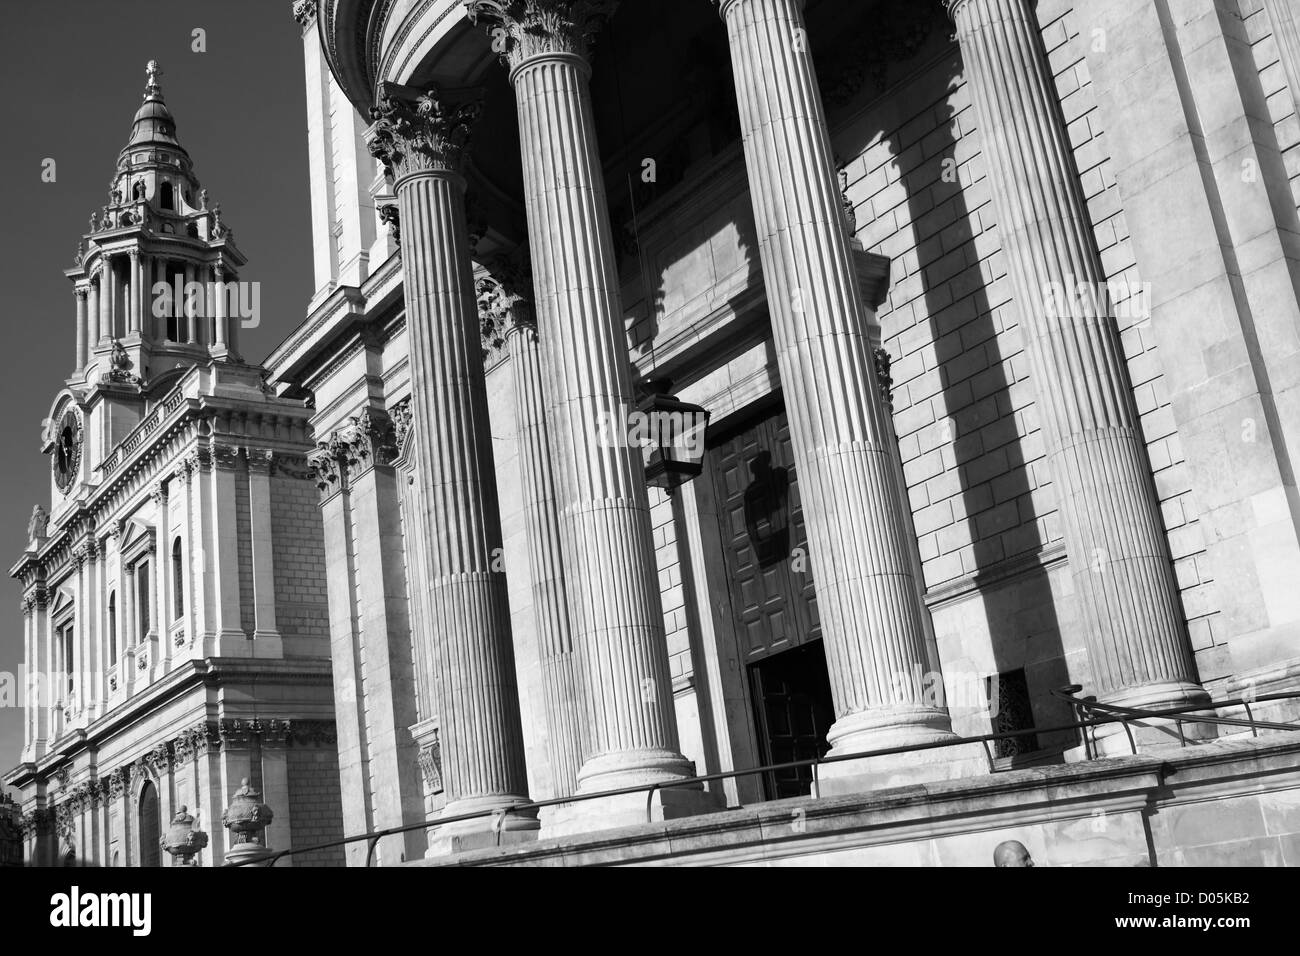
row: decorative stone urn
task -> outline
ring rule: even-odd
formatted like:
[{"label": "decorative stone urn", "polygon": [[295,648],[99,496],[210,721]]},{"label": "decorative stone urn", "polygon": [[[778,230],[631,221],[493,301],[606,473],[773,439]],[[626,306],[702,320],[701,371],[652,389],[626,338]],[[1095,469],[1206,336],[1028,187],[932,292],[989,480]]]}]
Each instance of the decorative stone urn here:
[{"label": "decorative stone urn", "polygon": [[240,787],[233,796],[230,804],[223,814],[223,825],[230,833],[231,847],[225,855],[225,865],[256,865],[270,856],[271,852],[265,845],[264,830],[272,821],[274,811],[260,800],[261,794],[250,786],[249,778],[243,778]]},{"label": "decorative stone urn", "polygon": [[204,831],[195,828],[195,817],[189,813],[186,806],[182,805],[174,816],[166,833],[160,841],[162,849],[173,858],[173,866],[197,866],[195,857],[198,852],[209,845],[209,837]]}]

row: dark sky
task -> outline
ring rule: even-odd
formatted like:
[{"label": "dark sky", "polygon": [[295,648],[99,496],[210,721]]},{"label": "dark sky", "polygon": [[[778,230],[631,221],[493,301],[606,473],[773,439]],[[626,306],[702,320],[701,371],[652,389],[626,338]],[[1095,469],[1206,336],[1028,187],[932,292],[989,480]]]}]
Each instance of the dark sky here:
[{"label": "dark sky", "polygon": [[[0,363],[0,430],[5,462],[0,474],[0,561],[6,571],[21,554],[33,504],[49,502],[49,463],[37,445],[40,423],[74,364],[74,296],[65,275],[91,212],[105,204],[118,153],[125,144],[145,86],[145,63],[159,60],[165,99],[176,119],[178,137],[248,260],[240,278],[261,281],[262,327],[241,331],[241,349],[248,361],[260,361],[301,320],[312,289],[305,102],[301,32],[285,0],[0,0],[0,67],[4,72],[0,109],[0,211],[0,289],[4,290]],[[23,654],[19,588],[5,574],[0,581],[0,672],[19,675]],[[0,773],[16,764],[22,744],[22,710],[0,706]],[[56,159],[57,181],[42,183],[42,162]],[[196,28],[206,30],[206,53],[192,50]]]}]

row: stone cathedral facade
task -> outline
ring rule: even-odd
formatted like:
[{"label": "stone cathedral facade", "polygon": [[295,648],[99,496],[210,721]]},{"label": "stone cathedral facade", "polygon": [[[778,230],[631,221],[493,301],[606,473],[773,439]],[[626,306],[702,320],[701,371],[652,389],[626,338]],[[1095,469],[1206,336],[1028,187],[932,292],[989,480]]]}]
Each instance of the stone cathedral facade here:
[{"label": "stone cathedral facade", "polygon": [[[26,667],[22,762],[3,777],[19,794],[25,855],[28,862],[157,867],[165,859],[159,842],[173,816],[185,806],[212,840],[196,862],[219,866],[228,847],[221,814],[245,777],[275,805],[269,844],[324,842],[342,832],[321,534],[309,466],[310,412],[303,403],[271,395],[263,367],[246,362],[239,351],[244,297],[234,294],[245,260],[180,142],[153,62],[144,96],[116,165],[107,206],[93,214],[68,275],[75,300],[75,359],[41,429],[42,450],[51,462],[50,501],[34,510],[26,548],[10,573],[23,584],[22,619]],[[330,862],[327,853],[302,864]]]},{"label": "stone cathedral facade", "polygon": [[[1281,0],[296,0],[304,56],[315,286],[304,321],[255,369],[226,354],[176,372],[187,410],[150,415],[173,391],[144,389],[177,345],[130,334],[104,344],[103,287],[120,302],[131,248],[96,231],[71,278],[93,298],[79,315],[78,372],[46,428],[47,449],[62,462],[65,402],[92,410],[128,386],[144,394],[88,432],[117,474],[69,505],[57,474],[53,510],[15,571],[28,584],[30,653],[56,655],[68,601],[96,601],[149,551],[147,529],[209,528],[240,507],[154,512],[157,487],[173,510],[247,481],[253,557],[220,533],[202,618],[136,652],[129,706],[164,710],[155,682],[195,680],[188,711],[123,744],[96,744],[122,787],[92,789],[129,812],[151,770],[144,735],[215,805],[218,787],[257,765],[277,822],[299,788],[332,787],[347,835],[410,827],[375,844],[376,862],[988,865],[1000,840],[1021,840],[1041,865],[1299,864],[1300,513],[1290,449],[1300,444],[1300,21]],[[30,728],[28,762],[5,778],[23,788],[24,810],[59,822],[64,766],[74,791],[93,758],[66,726],[98,732],[73,688]],[[200,201],[193,266],[243,265]],[[277,577],[280,535],[302,534],[289,577],[262,603],[266,527]],[[1140,717],[1080,733],[1069,693]],[[270,844],[307,846],[298,814]],[[1140,714],[1181,708],[1201,716],[1181,723]],[[296,734],[300,720],[330,720],[328,734]],[[333,858],[367,861],[365,841]]]},{"label": "stone cathedral facade", "polygon": [[[365,702],[337,718],[347,832],[418,823],[436,812],[456,822],[381,842],[381,862],[462,851],[462,861],[986,862],[996,834],[1022,838],[1042,863],[1300,862],[1284,810],[1296,802],[1294,701],[1270,697],[1300,689],[1300,521],[1291,455],[1299,431],[1300,28],[1281,0],[965,0],[841,3],[824,0],[423,0],[298,0],[305,56],[316,285],[306,322],[266,360],[280,397],[314,400],[313,453],[325,539],[336,699]],[[709,416],[699,475],[672,488],[623,432],[638,410],[699,409]],[[1112,706],[1241,715],[1240,697],[1271,726],[1181,725],[1146,722],[1130,745],[1118,724],[1089,735],[1047,729],[1075,720],[1064,686]],[[679,785],[695,776],[1033,728],[1018,738]],[[882,824],[872,801],[894,783],[923,788]],[[635,794],[512,810],[522,803],[629,788]],[[1100,784],[1092,757],[1125,767],[1125,784]],[[1204,826],[1204,805],[1243,829]],[[1252,782],[1233,790],[1229,765]]]}]

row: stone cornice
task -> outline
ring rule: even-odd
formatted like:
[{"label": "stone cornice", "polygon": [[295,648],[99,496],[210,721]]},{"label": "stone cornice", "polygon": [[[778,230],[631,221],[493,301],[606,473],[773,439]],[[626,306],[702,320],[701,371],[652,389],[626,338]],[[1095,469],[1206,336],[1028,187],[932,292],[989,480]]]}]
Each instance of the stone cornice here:
[{"label": "stone cornice", "polygon": [[465,0],[466,13],[471,22],[486,29],[492,40],[492,48],[513,72],[534,58],[551,55],[571,55],[589,62],[596,37],[617,9],[619,0]]},{"label": "stone cornice", "polygon": [[367,133],[367,145],[372,155],[382,162],[397,182],[413,174],[430,171],[460,171],[473,126],[482,113],[482,104],[477,100],[452,104],[436,86],[412,97],[392,84],[383,84],[378,105],[371,110],[373,123]]}]

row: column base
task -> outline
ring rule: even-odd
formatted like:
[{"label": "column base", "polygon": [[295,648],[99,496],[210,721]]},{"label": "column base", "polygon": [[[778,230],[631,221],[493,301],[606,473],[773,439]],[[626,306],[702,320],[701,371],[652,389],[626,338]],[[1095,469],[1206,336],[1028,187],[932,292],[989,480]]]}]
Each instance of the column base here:
[{"label": "column base", "polygon": [[[1094,753],[1101,757],[1131,755],[1135,747],[1139,753],[1157,751],[1211,741],[1217,738],[1218,730],[1215,724],[1194,721],[1194,713],[1182,719],[1181,735],[1178,722],[1172,718],[1157,718],[1146,720],[1128,720],[1128,733],[1123,722],[1117,722],[1098,727],[1093,731]],[[1197,684],[1179,681],[1148,685],[1126,689],[1098,698],[1100,703],[1139,709],[1155,710],[1205,704],[1205,713],[1214,716],[1209,694]]]},{"label": "column base", "polygon": [[[984,746],[980,744],[960,744],[947,747],[847,760],[819,767],[813,793],[820,796],[839,795],[982,775],[990,771]],[[899,747],[917,746],[963,739],[951,731],[950,719],[946,711],[923,707],[901,706],[869,710],[848,715],[835,723],[827,734],[831,747],[828,756],[839,756]]]},{"label": "column base", "polygon": [[836,796],[986,775],[990,772],[986,751],[980,743],[970,743],[887,756],[866,758],[821,766],[812,791],[813,796]]},{"label": "column base", "polygon": [[[447,824],[437,827],[431,831],[425,858],[430,859],[460,852],[506,846],[536,840],[540,831],[535,809],[514,810]],[[516,797],[490,796],[458,800],[445,806],[440,812],[439,816],[448,817],[488,810],[503,810],[525,801]]]},{"label": "column base", "polygon": [[667,750],[617,752],[588,759],[579,773],[577,795],[600,794],[635,787],[658,785],[657,789],[583,800],[558,806],[547,817],[543,838],[550,839],[707,813],[718,809],[711,795],[704,790],[702,784],[675,785],[696,775],[694,764],[681,755]]},{"label": "column base", "polygon": [[699,783],[689,787],[675,787],[586,800],[558,806],[546,817],[542,839],[552,839],[589,834],[594,832],[710,813],[720,809]]}]

